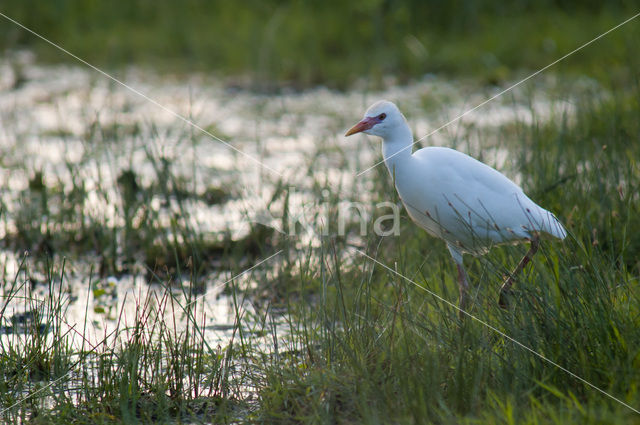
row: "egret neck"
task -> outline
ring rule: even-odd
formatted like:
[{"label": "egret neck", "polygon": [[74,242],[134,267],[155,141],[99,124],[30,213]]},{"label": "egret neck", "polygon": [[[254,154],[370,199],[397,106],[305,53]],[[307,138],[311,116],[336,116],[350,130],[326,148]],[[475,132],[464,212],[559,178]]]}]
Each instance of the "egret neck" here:
[{"label": "egret neck", "polygon": [[413,135],[408,125],[403,126],[398,126],[393,133],[383,139],[382,150],[384,161],[393,180],[400,175],[403,170],[407,168],[407,163],[411,160],[412,151]]}]

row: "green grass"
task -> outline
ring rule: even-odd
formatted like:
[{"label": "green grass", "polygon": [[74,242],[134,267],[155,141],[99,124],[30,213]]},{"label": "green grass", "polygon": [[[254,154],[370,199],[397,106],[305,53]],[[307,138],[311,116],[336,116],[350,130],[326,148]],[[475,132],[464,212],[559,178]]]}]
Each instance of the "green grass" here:
[{"label": "green grass", "polygon": [[[36,272],[25,259],[12,287],[5,288],[0,316],[3,326],[12,319],[6,307],[17,296],[23,297],[25,306],[35,315],[24,323],[25,329],[11,331],[12,335],[2,343],[0,362],[3,372],[0,378],[0,400],[3,422],[27,421],[35,423],[121,423],[165,421],[169,418],[176,420],[197,420],[214,412],[221,418],[240,404],[234,400],[237,389],[228,372],[230,359],[235,357],[232,343],[224,349],[210,346],[204,338],[201,313],[196,309],[195,294],[188,292],[178,298],[169,288],[149,293],[147,297],[136,300],[136,317],[125,319],[119,311],[118,326],[95,345],[85,340],[79,347],[73,333],[83,333],[90,324],[75,324],[83,328],[69,328],[64,315],[70,299],[63,289],[65,280],[64,263],[60,266],[50,264],[47,269],[47,289],[43,295],[21,287],[20,282],[27,282]],[[167,319],[171,316],[187,316],[187,326],[178,332]]]},{"label": "green grass", "polygon": [[[517,2],[475,1],[462,0],[451,3],[437,1],[361,2],[345,4],[341,2],[261,1],[237,2],[191,0],[184,2],[138,0],[114,4],[80,0],[62,0],[45,4],[32,0],[22,0],[5,3],[2,12],[84,59],[101,67],[117,67],[131,64],[178,72],[202,71],[231,76],[238,84],[249,79],[254,87],[266,89],[283,86],[301,88],[321,84],[344,89],[358,79],[374,86],[389,74],[403,82],[429,73],[479,77],[492,84],[510,80],[517,70],[530,71],[541,68],[638,12],[636,5],[628,1],[609,2],[605,5],[572,1]],[[607,37],[609,42],[598,42],[589,47],[590,55],[577,55],[562,65],[567,71],[592,73],[607,62],[608,68],[603,78],[624,68],[626,58],[632,57],[638,35],[638,24],[631,23]],[[74,60],[3,18],[0,23],[0,46],[6,49],[26,47],[35,50],[42,61],[65,62]]]},{"label": "green grass", "polygon": [[[256,300],[256,314],[248,315],[237,306],[237,337],[227,347],[209,347],[196,311],[174,299],[169,290],[162,292],[156,304],[142,299],[134,323],[119,329],[124,345],[101,344],[78,351],[69,345],[68,336],[59,332],[66,299],[55,282],[64,281],[64,262],[44,267],[48,288],[43,299],[27,292],[28,303],[48,303],[26,339],[1,348],[0,404],[6,408],[30,393],[32,398],[2,413],[5,421],[30,419],[38,423],[123,423],[159,421],[293,423],[501,423],[554,424],[640,423],[639,415],[477,321],[460,319],[457,311],[420,287],[457,303],[455,271],[445,247],[404,218],[400,237],[365,238],[363,250],[398,273],[393,273],[355,252],[342,238],[327,235],[319,247],[291,250],[295,241],[280,238],[276,245],[290,249],[270,274],[264,274],[256,288],[229,288],[233,296]],[[571,233],[565,242],[547,241],[515,288],[511,311],[502,311],[496,304],[501,277],[516,263],[526,247],[499,247],[481,259],[466,259],[474,289],[473,315],[636,409],[640,406],[640,338],[638,278],[640,274],[639,204],[640,164],[639,86],[632,86],[603,97],[581,99],[572,118],[559,116],[546,123],[507,125],[501,129],[504,140],[514,140],[510,166],[523,174],[525,190],[544,206],[556,212]],[[373,179],[374,203],[393,194],[387,173],[381,166],[364,178]],[[5,298],[17,294],[36,264],[26,260],[11,286],[5,289]],[[260,333],[278,341],[269,355],[253,343],[245,327],[257,328]],[[189,326],[181,333],[153,318],[186,313]],[[284,307],[285,334],[270,325],[269,309]],[[343,194],[320,195],[324,185],[318,184],[318,194],[336,206]],[[250,403],[244,397],[241,387],[254,388],[256,398]],[[159,275],[154,281],[166,286],[170,282]],[[0,313],[4,324],[11,318],[4,309]],[[52,327],[52,333],[39,329],[41,323]],[[31,190],[41,189],[35,178]],[[233,378],[227,373],[232,364],[235,371]]]},{"label": "green grass", "polygon": [[[301,295],[318,294],[319,302],[287,304],[296,333],[290,342],[286,361],[264,364],[260,408],[254,415],[259,421],[341,423],[640,423],[639,415],[473,319],[459,320],[457,311],[398,275],[403,276],[455,303],[457,299],[454,268],[443,245],[405,221],[399,238],[372,239],[367,242],[367,252],[399,273],[391,273],[332,238],[327,238],[320,253],[322,268],[306,272],[291,282]],[[613,93],[610,100],[582,101],[571,124],[559,117],[548,124],[521,125],[517,132],[514,167],[524,173],[526,190],[543,205],[558,213],[571,232],[565,243],[547,241],[517,288],[517,297],[508,313],[496,307],[501,277],[524,253],[524,247],[499,247],[483,259],[468,260],[476,298],[472,313],[487,323],[636,409],[640,406],[637,381],[640,376],[640,342],[638,296],[638,277],[640,273],[639,214],[640,138],[638,87]],[[390,192],[386,170],[378,170],[375,190],[384,199]]]}]

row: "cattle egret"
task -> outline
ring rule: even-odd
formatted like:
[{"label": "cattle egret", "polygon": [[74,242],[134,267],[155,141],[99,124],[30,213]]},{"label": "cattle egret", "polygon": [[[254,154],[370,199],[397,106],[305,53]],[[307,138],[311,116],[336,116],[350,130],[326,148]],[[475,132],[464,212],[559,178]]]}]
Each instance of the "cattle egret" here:
[{"label": "cattle egret", "polygon": [[469,285],[463,265],[463,254],[482,255],[496,244],[530,241],[530,248],[514,270],[505,280],[500,291],[499,304],[505,308],[507,304],[506,297],[516,277],[533,257],[539,247],[539,235],[546,234],[564,240],[567,231],[554,215],[533,202],[518,185],[496,170],[463,153],[445,147],[427,147],[412,153],[413,135],[405,118],[396,105],[388,101],[379,101],[369,108],[361,121],[346,132],[346,137],[360,132],[381,137],[384,161],[393,180],[399,196],[412,220],[432,235],[444,240],[457,266],[461,310],[467,307]]}]

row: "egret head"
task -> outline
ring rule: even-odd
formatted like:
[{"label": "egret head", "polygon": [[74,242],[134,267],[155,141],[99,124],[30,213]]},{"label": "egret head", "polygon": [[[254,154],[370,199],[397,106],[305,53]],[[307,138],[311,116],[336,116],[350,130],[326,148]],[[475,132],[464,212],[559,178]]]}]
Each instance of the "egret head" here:
[{"label": "egret head", "polygon": [[374,103],[366,112],[363,119],[346,132],[345,136],[349,136],[361,132],[366,134],[378,136],[387,139],[399,129],[403,127],[407,127],[406,119],[394,103],[384,100]]}]

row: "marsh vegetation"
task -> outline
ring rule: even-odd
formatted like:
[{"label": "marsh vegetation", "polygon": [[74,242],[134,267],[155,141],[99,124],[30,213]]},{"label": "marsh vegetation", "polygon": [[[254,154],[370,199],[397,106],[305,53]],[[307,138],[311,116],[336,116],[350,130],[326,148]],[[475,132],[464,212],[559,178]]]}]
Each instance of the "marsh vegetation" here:
[{"label": "marsh vegetation", "polygon": [[[460,2],[459,15],[412,15],[410,1],[395,10],[375,2],[352,11],[361,23],[352,25],[348,14],[329,14],[329,6],[264,2],[244,9],[227,3],[131,3],[130,9],[105,11],[100,3],[68,1],[28,14],[29,1],[9,4],[2,12],[49,36],[65,48],[99,65],[172,112],[162,109],[115,82],[76,63],[6,21],[0,24],[6,50],[0,65],[0,221],[2,278],[0,292],[0,418],[7,423],[531,423],[638,423],[640,404],[640,144],[639,23],[633,22],[421,142],[455,147],[505,172],[542,206],[555,212],[571,233],[564,243],[544,241],[535,262],[518,282],[510,311],[497,307],[497,288],[527,247],[507,245],[466,263],[473,287],[472,319],[461,320],[456,310],[432,294],[457,302],[456,274],[443,243],[426,235],[401,210],[398,234],[372,231],[382,202],[400,203],[384,166],[354,177],[380,159],[378,141],[341,137],[374,99],[389,98],[400,104],[419,138],[635,13],[629,5],[581,7],[571,14],[572,2],[534,6],[523,1],[497,15],[492,2]],[[173,111],[237,149],[232,149],[176,116]],[[557,364],[555,366],[503,336],[502,332]],[[333,27],[308,35],[324,21]],[[235,17],[233,28],[224,27],[228,14]],[[376,55],[353,53],[377,47]],[[362,206],[345,212],[345,202]]]}]

